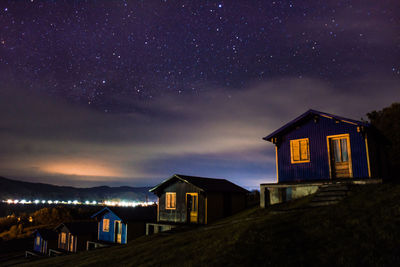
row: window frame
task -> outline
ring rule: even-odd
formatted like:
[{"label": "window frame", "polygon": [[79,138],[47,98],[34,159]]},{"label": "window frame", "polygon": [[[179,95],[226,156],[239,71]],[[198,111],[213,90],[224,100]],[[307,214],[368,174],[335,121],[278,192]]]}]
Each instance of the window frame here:
[{"label": "window frame", "polygon": [[110,228],[110,219],[103,218],[102,225],[102,231],[105,232],[109,232]]},{"label": "window frame", "polygon": [[[290,140],[290,151],[291,163],[293,164],[302,163],[306,163],[310,162],[310,147],[309,138],[301,138],[299,139],[294,139]],[[302,159],[302,155],[301,144],[302,141],[306,141],[307,143],[307,159]],[[295,142],[298,143],[299,155],[299,160],[294,160],[294,158],[293,147]]]},{"label": "window frame", "polygon": [[67,236],[65,232],[62,232],[61,235],[61,239],[60,237],[61,241],[60,239],[61,244],[66,244],[66,238],[67,240],[66,236]]},{"label": "window frame", "polygon": [[[170,210],[176,210],[176,192],[166,192],[165,199],[165,209]],[[173,203],[170,203],[173,201],[168,201],[170,200],[168,199],[172,197],[172,198],[174,201],[173,202],[174,205],[170,205]],[[170,197],[169,197],[167,196],[171,196]]]}]

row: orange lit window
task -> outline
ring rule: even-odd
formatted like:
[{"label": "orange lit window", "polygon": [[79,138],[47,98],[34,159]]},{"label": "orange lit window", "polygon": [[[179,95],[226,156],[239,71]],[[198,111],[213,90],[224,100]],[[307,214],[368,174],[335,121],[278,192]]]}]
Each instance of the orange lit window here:
[{"label": "orange lit window", "polygon": [[64,244],[66,243],[66,233],[62,232],[61,235],[61,243]]},{"label": "orange lit window", "polygon": [[40,238],[38,235],[36,238],[36,245],[40,245]]},{"label": "orange lit window", "polygon": [[176,193],[166,193],[166,209],[176,209]]},{"label": "orange lit window", "polygon": [[302,139],[290,140],[291,159],[291,163],[301,163],[310,162],[309,143],[309,138],[306,138]]},{"label": "orange lit window", "polygon": [[109,232],[109,219],[103,219],[103,232]]}]

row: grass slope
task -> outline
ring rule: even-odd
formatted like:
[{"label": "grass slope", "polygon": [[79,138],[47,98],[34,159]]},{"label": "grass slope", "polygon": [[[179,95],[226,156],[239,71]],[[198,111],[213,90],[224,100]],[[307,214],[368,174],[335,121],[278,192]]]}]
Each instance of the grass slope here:
[{"label": "grass slope", "polygon": [[284,212],[278,210],[305,206],[307,199],[263,210],[256,207],[212,225],[170,234],[160,234],[135,240],[128,245],[81,253],[76,255],[53,258],[29,263],[44,266],[161,266],[169,265],[184,266],[251,266],[258,265],[285,266],[290,265],[303,266],[339,265],[350,266],[360,265],[367,266],[400,265],[400,185],[385,184],[364,186],[353,190],[353,194],[337,205],[323,208],[299,210]]}]

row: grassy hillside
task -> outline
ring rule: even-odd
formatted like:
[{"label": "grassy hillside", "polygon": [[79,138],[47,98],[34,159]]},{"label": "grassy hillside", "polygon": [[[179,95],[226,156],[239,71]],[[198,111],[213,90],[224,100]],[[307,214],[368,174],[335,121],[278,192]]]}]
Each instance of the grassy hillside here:
[{"label": "grassy hillside", "polygon": [[238,266],[269,265],[273,266],[298,265],[342,265],[349,266],[362,265],[367,266],[400,265],[400,185],[370,185],[355,189],[352,195],[337,205],[324,208],[300,209],[306,205],[308,199],[263,210],[254,208],[215,224],[170,234],[165,233],[137,239],[128,245],[86,252],[75,255],[30,262],[42,266],[79,266],[83,265],[110,266],[159,266],[163,265],[190,266],[225,266]]}]

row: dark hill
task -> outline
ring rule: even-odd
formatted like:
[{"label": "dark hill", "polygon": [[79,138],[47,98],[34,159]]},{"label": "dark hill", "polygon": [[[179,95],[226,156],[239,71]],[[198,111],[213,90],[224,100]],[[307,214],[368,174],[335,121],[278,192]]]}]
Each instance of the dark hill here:
[{"label": "dark hill", "polygon": [[400,185],[383,184],[381,185],[368,185],[353,189],[353,193],[336,205],[317,208],[306,208],[310,197],[296,201],[263,209],[254,208],[210,225],[186,230],[140,237],[127,245],[114,247],[30,262],[25,266],[195,266],[400,266]]},{"label": "dark hill", "polygon": [[59,186],[48,184],[26,182],[8,179],[9,178],[0,177],[0,200],[11,199],[25,199],[29,200],[38,199],[67,200],[80,200],[78,201],[93,200],[121,199],[141,201],[145,201],[147,196],[150,200],[154,200],[155,196],[147,191],[151,188],[149,187],[130,187],[126,186],[116,187],[103,186],[88,188],[78,188],[67,186]]}]

